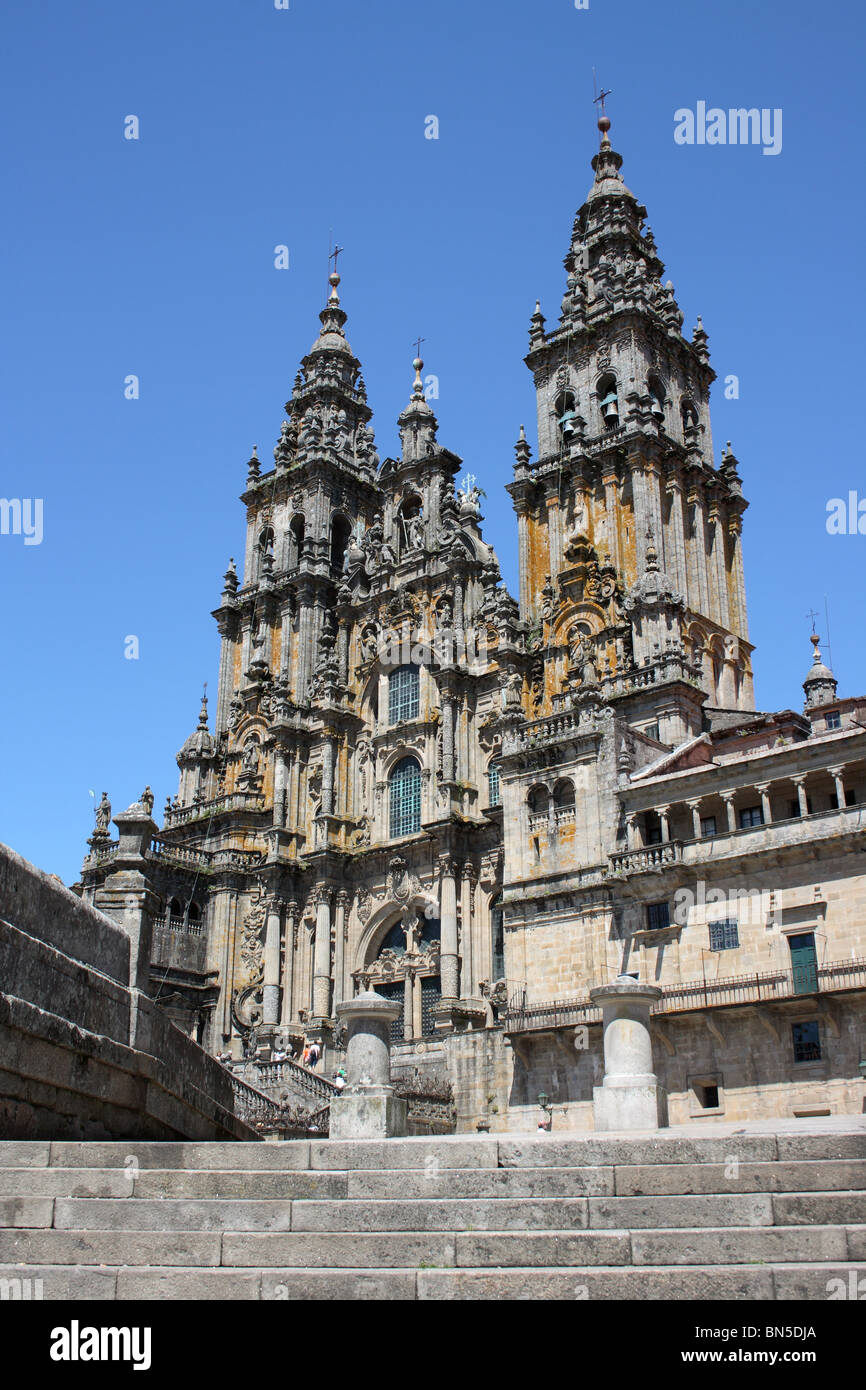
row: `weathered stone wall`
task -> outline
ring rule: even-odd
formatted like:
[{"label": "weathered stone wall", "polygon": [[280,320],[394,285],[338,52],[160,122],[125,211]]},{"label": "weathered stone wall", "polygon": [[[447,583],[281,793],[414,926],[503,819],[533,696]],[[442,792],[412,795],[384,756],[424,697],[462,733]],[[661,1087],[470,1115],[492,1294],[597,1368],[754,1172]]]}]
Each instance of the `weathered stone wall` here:
[{"label": "weathered stone wall", "polygon": [[0,844],[0,976],[5,988],[0,995],[0,1138],[83,1139],[189,1139],[252,1138],[254,1133],[235,1117],[231,1079],[223,1067],[175,1027],[155,1002],[130,985],[130,941],[123,929],[6,847]]},{"label": "weathered stone wall", "polygon": [[[734,1121],[792,1117],[803,1114],[856,1114],[866,1112],[866,1082],[859,1072],[860,1058],[866,1056],[866,1019],[859,996],[834,996],[830,1001],[805,998],[760,1008],[754,1006],[653,1018],[654,1064],[659,1081],[668,1091],[671,1126],[701,1119]],[[600,1085],[604,1074],[600,1023],[588,1027],[585,1047],[575,1047],[575,1028],[564,1028],[511,1042],[500,1028],[455,1034],[446,1039],[448,1066],[458,1103],[457,1132],[474,1131],[480,1122],[488,1122],[492,1132],[536,1130],[541,1115],[537,1095],[545,1092],[553,1106],[553,1129],[593,1130],[593,1086]],[[791,1024],[818,1019],[820,1025],[822,1060],[815,1062],[794,1062]],[[705,1084],[718,1086],[719,1106],[710,1108],[703,1104]]]}]

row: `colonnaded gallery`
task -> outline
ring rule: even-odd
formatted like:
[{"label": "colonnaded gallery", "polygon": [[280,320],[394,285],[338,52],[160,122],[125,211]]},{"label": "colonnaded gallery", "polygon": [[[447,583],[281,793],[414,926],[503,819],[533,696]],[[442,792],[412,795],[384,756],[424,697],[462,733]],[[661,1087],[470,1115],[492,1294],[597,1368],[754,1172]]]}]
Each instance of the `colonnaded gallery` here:
[{"label": "colonnaded gallery", "polygon": [[[217,696],[177,755],[180,784],[157,829],[149,793],[116,818],[121,837],[146,836],[146,909],[154,929],[149,992],[209,1051],[267,1058],[303,1040],[320,1042],[326,1075],[342,1054],[335,1006],[368,986],[400,1003],[391,1053],[394,1071],[452,1083],[458,1130],[535,1129],[541,1100],[560,1128],[591,1129],[593,1086],[602,1080],[601,1013],[588,991],[626,973],[662,988],[651,1015],[655,1064],[673,1125],[700,1116],[736,1119],[850,1113],[864,1109],[866,954],[863,881],[866,798],[866,696],[840,698],[817,639],[796,708],[756,712],[741,546],[745,502],[737,458],[711,441],[709,340],[699,318],[689,338],[640,201],[625,185],[604,117],[592,186],[572,225],[559,318],[550,325],[536,305],[526,360],[537,391],[537,457],[521,427],[510,484],[519,537],[520,600],[504,589],[494,548],[482,536],[481,495],[459,457],[441,444],[418,358],[410,400],[399,418],[401,457],[379,460],[361,366],[348,343],[336,269],[316,340],[300,364],[270,467],[251,457],[245,489],[246,541],[241,575],[231,560],[215,616],[222,641]],[[117,915],[110,802],[104,795],[77,890],[93,905]]]}]

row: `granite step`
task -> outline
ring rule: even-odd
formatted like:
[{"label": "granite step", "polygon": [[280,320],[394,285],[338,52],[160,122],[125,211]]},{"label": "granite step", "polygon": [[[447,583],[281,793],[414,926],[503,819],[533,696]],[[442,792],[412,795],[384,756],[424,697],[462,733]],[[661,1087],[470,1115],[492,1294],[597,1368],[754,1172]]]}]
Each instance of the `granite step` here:
[{"label": "granite step", "polygon": [[0,1279],[42,1280],[38,1295],[48,1301],[150,1300],[229,1301],[419,1301],[436,1300],[609,1301],[773,1300],[826,1301],[838,1285],[848,1286],[865,1275],[863,1266],[842,1262],[830,1265],[807,1262],[759,1266],[664,1266],[640,1269],[617,1266],[541,1268],[528,1266],[505,1269],[420,1268],[366,1269],[356,1267],[336,1270],[307,1267],[231,1269],[179,1266],[172,1268],[107,1266],[97,1269],[87,1266],[0,1266]]}]

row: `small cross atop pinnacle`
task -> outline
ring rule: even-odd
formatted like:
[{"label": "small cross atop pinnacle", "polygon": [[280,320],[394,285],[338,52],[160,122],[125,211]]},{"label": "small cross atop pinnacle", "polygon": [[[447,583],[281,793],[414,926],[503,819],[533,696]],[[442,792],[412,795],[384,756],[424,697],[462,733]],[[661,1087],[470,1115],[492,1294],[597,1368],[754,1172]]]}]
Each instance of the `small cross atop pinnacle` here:
[{"label": "small cross atop pinnacle", "polygon": [[811,628],[813,635],[816,631],[815,621],[818,615],[818,613],[813,610],[810,610],[806,615],[811,621]]},{"label": "small cross atop pinnacle", "polygon": [[594,95],[593,102],[599,109],[599,113],[597,124],[602,136],[603,144],[607,139],[607,133],[610,128],[610,121],[606,114],[605,107],[605,100],[607,96],[611,95],[611,89],[596,91],[596,77],[595,70],[593,67],[593,77]]},{"label": "small cross atop pinnacle", "polygon": [[416,349],[416,357],[420,358],[420,352],[421,346],[426,340],[422,337],[419,336],[415,341],[414,345]]},{"label": "small cross atop pinnacle", "polygon": [[338,274],[338,257],[345,249],[336,244],[329,256],[329,266],[332,260],[333,262],[333,273]]}]

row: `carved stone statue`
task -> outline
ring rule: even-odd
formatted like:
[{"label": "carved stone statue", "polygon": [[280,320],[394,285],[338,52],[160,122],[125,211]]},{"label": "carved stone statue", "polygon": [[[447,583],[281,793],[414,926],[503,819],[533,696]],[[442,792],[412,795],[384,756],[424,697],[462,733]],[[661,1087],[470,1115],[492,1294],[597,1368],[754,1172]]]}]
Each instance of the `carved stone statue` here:
[{"label": "carved stone statue", "polygon": [[151,815],[154,804],[154,795],[149,785],[147,785],[140,798],[140,802],[146,811],[148,815]]},{"label": "carved stone statue", "polygon": [[109,829],[111,817],[111,804],[107,796],[107,793],[103,792],[99,803],[95,811],[96,824],[95,829],[96,835],[101,837],[109,835]]}]

